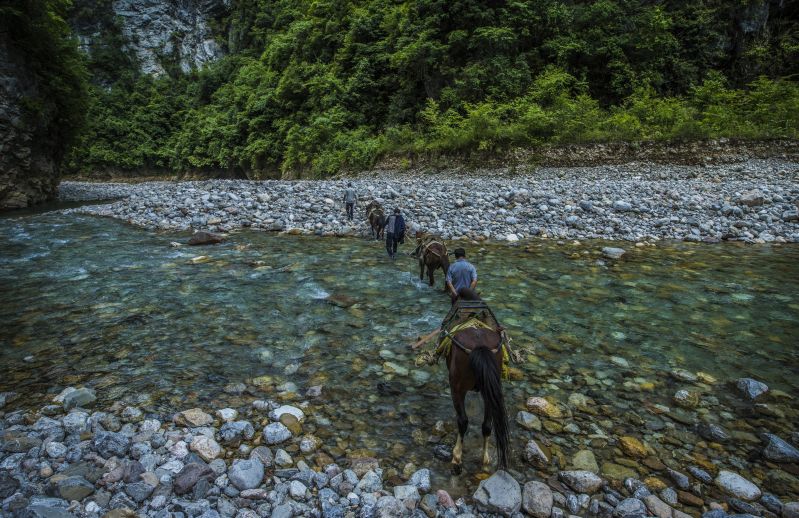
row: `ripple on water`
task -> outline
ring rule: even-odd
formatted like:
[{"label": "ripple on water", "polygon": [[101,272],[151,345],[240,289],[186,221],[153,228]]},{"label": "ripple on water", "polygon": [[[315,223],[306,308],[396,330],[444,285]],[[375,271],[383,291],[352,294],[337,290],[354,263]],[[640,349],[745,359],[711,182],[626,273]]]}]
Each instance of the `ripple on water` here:
[{"label": "ripple on water", "polygon": [[[0,288],[11,296],[0,307],[0,343],[12,345],[0,348],[0,390],[26,391],[28,405],[45,402],[45,391],[69,384],[93,385],[104,404],[116,397],[128,402],[144,396],[145,411],[169,413],[179,408],[248,405],[251,399],[276,397],[274,390],[323,386],[323,396],[308,409],[331,453],[363,449],[387,459],[387,467],[401,470],[408,461],[446,473],[447,464],[430,459],[433,445],[455,441],[444,364],[416,369],[407,343],[437,327],[451,305],[441,289],[443,274],[437,270],[435,289],[418,279],[418,262],[408,257],[387,261],[380,243],[348,239],[332,240],[243,232],[232,235],[226,247],[213,248],[213,261],[191,265],[187,259],[208,251],[169,248],[169,242],[184,239],[179,235],[151,234],[105,219],[50,216],[0,223],[0,235],[27,234],[31,238],[3,247]],[[631,260],[605,268],[594,267],[595,255],[564,261],[563,246],[542,241],[533,255],[512,247],[488,245],[468,252],[480,272],[480,289],[518,346],[536,346],[511,382],[504,384],[510,414],[515,415],[530,395],[547,396],[564,405],[576,393],[590,399],[588,415],[575,411],[571,419],[584,433],[548,435],[564,462],[589,439],[600,463],[616,460],[613,444],[602,438],[622,432],[648,434],[641,422],[667,421],[658,433],[681,445],[692,429],[663,415],[657,404],[673,412],[672,395],[683,385],[665,374],[674,368],[706,372],[720,382],[700,387],[703,414],[732,429],[743,418],[731,400],[727,380],[751,375],[788,394],[799,393],[799,351],[792,346],[798,333],[799,247],[712,247],[678,244],[631,250]],[[467,440],[467,462],[478,462],[480,398],[471,395],[468,402],[473,425]],[[799,419],[799,402],[782,398],[778,403],[782,429]],[[229,395],[222,390],[229,383],[247,383],[253,394]],[[726,463],[733,451],[703,449],[702,454]],[[514,448],[522,452],[528,433],[513,426]],[[444,477],[460,495],[474,480]],[[332,294],[348,296],[347,308],[320,302]],[[603,243],[584,243],[585,251],[600,250]],[[263,376],[264,389],[255,388],[251,380]],[[757,296],[750,301],[736,301],[735,294]],[[438,420],[448,431],[433,435]],[[674,459],[694,453],[675,449]],[[26,255],[47,253],[31,262]]]}]

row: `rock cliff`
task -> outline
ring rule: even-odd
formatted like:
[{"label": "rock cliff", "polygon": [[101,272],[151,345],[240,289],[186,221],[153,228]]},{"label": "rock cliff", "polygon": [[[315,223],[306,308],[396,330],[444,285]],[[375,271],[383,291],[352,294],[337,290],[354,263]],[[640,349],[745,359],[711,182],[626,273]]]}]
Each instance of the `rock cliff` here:
[{"label": "rock cliff", "polygon": [[26,207],[55,197],[58,181],[59,145],[50,133],[51,111],[48,106],[30,107],[31,99],[37,99],[41,86],[24,59],[0,33],[0,210]]},{"label": "rock cliff", "polygon": [[86,17],[86,11],[76,10],[78,18],[72,20],[84,50],[91,51],[93,42],[108,28],[103,25],[111,20],[118,25],[125,42],[125,50],[136,56],[141,72],[152,75],[162,75],[175,66],[185,73],[200,68],[224,55],[224,51],[216,41],[210,24],[229,10],[229,0],[113,0],[106,8],[112,12],[101,12],[102,7],[94,7],[87,11],[95,17]]}]

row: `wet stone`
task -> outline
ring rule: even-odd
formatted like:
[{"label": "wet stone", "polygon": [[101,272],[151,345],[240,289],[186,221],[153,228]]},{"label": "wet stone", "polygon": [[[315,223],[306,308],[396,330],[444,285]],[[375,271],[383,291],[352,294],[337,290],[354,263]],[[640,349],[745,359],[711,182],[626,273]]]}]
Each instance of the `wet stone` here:
[{"label": "wet stone", "polygon": [[544,468],[549,464],[549,459],[534,439],[530,439],[527,444],[524,452],[525,460],[537,467]]},{"label": "wet stone", "polygon": [[690,481],[688,477],[682,473],[671,469],[667,469],[667,473],[677,487],[681,489],[686,490],[690,487]]},{"label": "wet stone", "polygon": [[712,483],[713,479],[711,475],[706,471],[696,466],[688,466],[687,471],[695,478],[700,481],[704,483]]},{"label": "wet stone", "polygon": [[94,492],[94,485],[81,477],[76,476],[72,476],[59,480],[57,483],[58,494],[64,499],[68,501],[76,500],[80,501]]},{"label": "wet stone", "polygon": [[203,464],[192,463],[184,466],[174,478],[173,487],[176,494],[180,495],[188,493],[194,486],[201,477],[209,477],[214,475],[214,473],[207,465]]},{"label": "wet stone", "polygon": [[592,494],[596,492],[603,484],[603,480],[597,475],[589,471],[581,470],[573,471],[562,471],[558,473],[558,478],[573,490],[579,493]]},{"label": "wet stone", "polygon": [[646,516],[646,507],[642,501],[636,498],[627,498],[619,503],[614,510],[613,515],[616,518],[635,517]]},{"label": "wet stone", "polygon": [[716,484],[720,489],[729,494],[743,500],[750,501],[758,499],[761,495],[760,489],[754,484],[736,473],[724,470],[721,470],[715,480]]},{"label": "wet stone", "polygon": [[723,443],[729,440],[730,436],[725,429],[718,425],[711,423],[700,423],[697,427],[697,431],[700,436],[709,441]]},{"label": "wet stone", "polygon": [[286,426],[279,422],[277,423],[271,423],[264,428],[263,434],[265,442],[269,445],[279,444],[286,441],[291,438],[292,434]]},{"label": "wet stone", "polygon": [[505,471],[499,470],[486,480],[481,481],[473,497],[479,509],[487,512],[501,514],[508,516],[516,512],[521,508],[522,500],[521,490],[518,482]]},{"label": "wet stone", "polygon": [[799,449],[791,445],[776,435],[767,433],[762,435],[767,444],[763,451],[763,456],[772,461],[780,463],[794,463],[799,462]]},{"label": "wet stone", "polygon": [[93,439],[93,447],[100,455],[106,458],[113,456],[121,457],[125,456],[128,450],[130,442],[129,438],[121,433],[100,431],[96,433]]},{"label": "wet stone", "polygon": [[572,458],[571,463],[571,467],[577,470],[589,471],[595,473],[599,473],[599,468],[595,456],[591,450],[579,450]]},{"label": "wet stone", "polygon": [[747,399],[752,401],[758,398],[767,392],[768,392],[769,388],[766,384],[751,378],[740,378],[736,380],[736,389]]},{"label": "wet stone", "polygon": [[256,458],[253,459],[236,461],[228,470],[228,477],[233,485],[240,490],[257,488],[264,476],[264,465]]},{"label": "wet stone", "polygon": [[86,407],[92,404],[97,399],[94,390],[87,388],[78,388],[64,396],[63,401],[64,408],[68,410],[77,407]]},{"label": "wet stone", "polygon": [[535,518],[549,518],[553,505],[553,494],[551,489],[546,484],[535,481],[529,481],[524,486],[522,496],[522,506],[525,512]]}]

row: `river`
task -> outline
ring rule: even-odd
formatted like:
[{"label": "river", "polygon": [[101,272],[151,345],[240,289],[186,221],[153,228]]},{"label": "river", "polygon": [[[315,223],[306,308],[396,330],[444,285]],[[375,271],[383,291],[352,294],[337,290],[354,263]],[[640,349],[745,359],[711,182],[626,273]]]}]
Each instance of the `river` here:
[{"label": "river", "polygon": [[[471,428],[465,452],[466,474],[450,478],[446,462],[432,458],[436,443],[454,444],[454,421],[444,365],[416,368],[407,346],[415,337],[435,329],[450,306],[438,283],[434,290],[418,280],[418,266],[409,256],[389,262],[380,243],[356,239],[293,236],[251,231],[232,233],[226,243],[212,247],[171,247],[171,241],[186,241],[186,234],[150,232],[109,219],[49,213],[0,218],[0,390],[24,394],[11,408],[38,409],[66,385],[94,387],[101,404],[137,404],[146,414],[164,417],[192,406],[248,408],[252,400],[273,398],[300,403],[307,388],[322,385],[322,397],[312,400],[305,430],[322,439],[322,450],[335,459],[360,450],[382,459],[390,473],[401,473],[406,464],[432,467],[438,485],[458,494],[474,486],[478,472],[480,404],[477,395],[470,395]],[[758,448],[752,434],[768,431],[788,438],[799,418],[799,246],[665,243],[637,248],[625,243],[628,253],[618,262],[602,259],[598,251],[608,243],[539,241],[526,246],[465,245],[480,274],[479,290],[508,330],[516,346],[530,352],[504,388],[511,421],[530,396],[548,396],[564,405],[575,392],[587,398],[563,420],[544,420],[542,432],[530,432],[513,423],[514,470],[535,471],[520,459],[526,441],[533,435],[564,468],[578,449],[591,449],[604,470],[632,469],[644,477],[652,467],[625,456],[615,446],[618,435],[643,437],[666,465],[698,459],[766,476],[773,468],[751,454]],[[743,402],[730,383],[745,375],[767,383],[773,395],[766,411]],[[696,435],[697,422],[719,423],[733,437],[719,448]],[[681,388],[700,395],[697,407],[678,408],[671,398]],[[698,381],[685,381],[683,373],[703,372]]]}]

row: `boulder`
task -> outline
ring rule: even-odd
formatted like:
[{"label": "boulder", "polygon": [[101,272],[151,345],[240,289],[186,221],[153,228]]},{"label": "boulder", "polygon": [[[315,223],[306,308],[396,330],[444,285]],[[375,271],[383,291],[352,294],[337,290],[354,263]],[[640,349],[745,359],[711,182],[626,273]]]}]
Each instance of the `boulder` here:
[{"label": "boulder", "polygon": [[619,503],[615,508],[613,514],[614,518],[626,518],[624,517],[636,518],[646,516],[646,507],[642,501],[636,498],[626,498]]},{"label": "boulder", "polygon": [[602,255],[609,259],[617,260],[621,258],[626,252],[624,249],[616,247],[602,247]]},{"label": "boulder", "polygon": [[125,456],[129,448],[130,440],[127,436],[116,432],[101,431],[96,433],[93,439],[93,448],[103,457],[108,458],[114,456],[121,457]]},{"label": "boulder", "polygon": [[519,511],[522,504],[522,498],[521,489],[518,483],[510,474],[503,470],[499,470],[487,479],[481,481],[473,497],[479,509],[485,512],[499,514],[509,516]]},{"label": "boulder", "polygon": [[78,476],[70,476],[59,480],[56,484],[59,496],[65,500],[70,501],[80,501],[94,492],[94,485],[89,482],[82,477]]},{"label": "boulder", "polygon": [[589,471],[581,470],[575,470],[573,471],[562,471],[558,473],[558,478],[577,493],[593,494],[603,485],[603,479],[596,474]]},{"label": "boulder", "polygon": [[252,458],[248,460],[238,460],[228,469],[228,477],[231,482],[238,490],[253,489],[259,486],[264,476],[264,466],[258,458]]},{"label": "boulder", "polygon": [[769,460],[780,463],[799,463],[799,450],[779,437],[773,434],[765,433],[762,437],[767,444],[763,451],[763,456]]},{"label": "boulder", "polygon": [[747,400],[755,400],[767,392],[768,392],[769,388],[766,384],[751,378],[740,378],[736,380],[736,388]]},{"label": "boulder", "polygon": [[720,470],[715,480],[717,486],[726,493],[746,501],[750,501],[757,500],[761,495],[760,489],[753,483],[736,473],[724,470]]},{"label": "boulder", "polygon": [[198,435],[193,438],[189,448],[195,452],[204,460],[208,462],[218,457],[221,452],[221,448],[217,442],[213,438],[202,435]]},{"label": "boulder", "polygon": [[188,245],[195,246],[202,245],[217,244],[223,242],[225,238],[221,235],[209,232],[201,231],[194,233],[187,242]]},{"label": "boulder", "polygon": [[185,465],[175,477],[173,483],[173,489],[176,494],[181,495],[185,494],[191,491],[200,478],[208,478],[213,476],[214,472],[208,465],[196,463],[190,463]]},{"label": "boulder", "polygon": [[213,417],[198,408],[194,408],[177,413],[174,419],[175,423],[181,426],[192,427],[200,427],[210,425],[213,421]]},{"label": "boulder", "polygon": [[750,207],[753,207],[763,205],[765,200],[763,192],[759,190],[755,189],[742,193],[738,200],[740,204]]},{"label": "boulder", "polygon": [[279,444],[291,438],[292,435],[289,429],[283,424],[278,422],[279,423],[271,423],[264,428],[263,433],[264,440],[269,445]]},{"label": "boulder", "polygon": [[69,393],[64,397],[63,402],[64,408],[68,410],[77,407],[86,407],[92,404],[97,398],[94,390],[87,388],[79,388]]},{"label": "boulder", "polygon": [[539,468],[545,468],[549,463],[549,459],[534,439],[530,439],[525,447],[524,456],[526,461]]},{"label": "boulder", "polygon": [[548,485],[537,481],[530,481],[525,484],[522,493],[522,507],[526,513],[535,518],[549,518],[551,514],[553,505],[553,494]]}]

